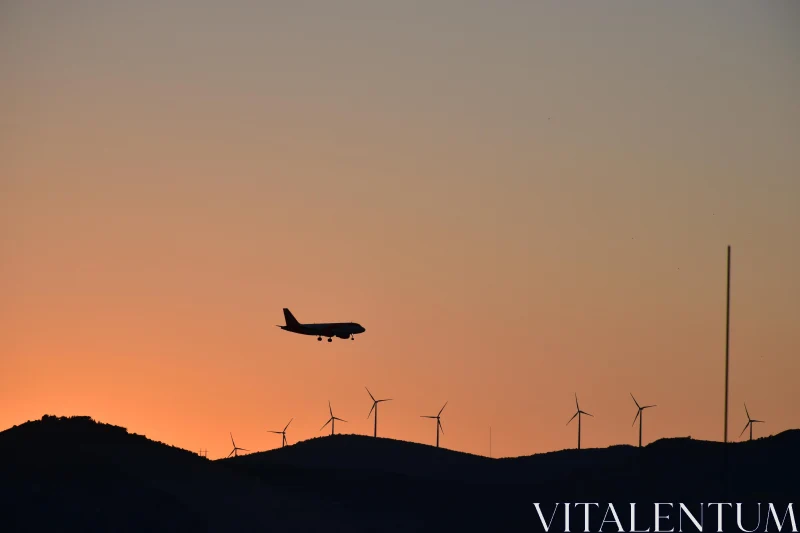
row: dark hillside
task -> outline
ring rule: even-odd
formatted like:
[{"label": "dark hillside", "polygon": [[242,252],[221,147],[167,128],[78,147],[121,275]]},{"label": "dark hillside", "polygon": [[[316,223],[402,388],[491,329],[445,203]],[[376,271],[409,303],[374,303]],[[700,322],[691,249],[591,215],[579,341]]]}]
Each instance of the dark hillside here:
[{"label": "dark hillside", "polygon": [[[239,474],[188,451],[149,440],[144,436],[128,433],[125,428],[96,422],[88,417],[45,417],[40,421],[28,422],[0,432],[0,499],[1,531],[247,531],[288,525],[287,520],[299,526],[318,523],[315,513],[323,508],[321,501],[307,509],[304,502],[293,503],[251,476]],[[295,514],[302,509],[300,519]]]},{"label": "dark hillside", "polygon": [[[550,513],[555,502],[613,502],[625,524],[630,501],[651,509],[636,519],[639,530],[652,526],[652,502],[680,502],[695,508],[710,501],[784,504],[798,501],[800,431],[794,430],[754,441],[727,445],[681,438],[659,440],[642,449],[626,446],[584,450],[567,450],[517,458],[493,459],[407,442],[350,435],[317,438],[275,450],[211,462],[190,452],[128,433],[124,428],[96,422],[87,417],[45,418],[0,432],[0,530],[5,531],[415,531],[440,529],[447,531],[543,531],[532,502],[541,502]],[[604,515],[592,517],[595,532]]]},{"label": "dark hillside", "polygon": [[[614,502],[622,505],[621,519],[632,501],[652,506],[654,501],[692,503],[698,506],[704,502],[790,502],[798,499],[800,431],[794,430],[751,442],[725,444],[681,438],[659,440],[641,449],[629,446],[616,446],[605,449],[567,450],[517,458],[491,459],[419,444],[353,435],[339,435],[314,439],[285,448],[224,460],[237,470],[250,473],[302,495],[332,494],[346,507],[380,510],[388,515],[408,511],[428,523],[457,524],[460,528],[539,526],[531,503],[597,501]],[[728,474],[724,475],[727,460]]]}]

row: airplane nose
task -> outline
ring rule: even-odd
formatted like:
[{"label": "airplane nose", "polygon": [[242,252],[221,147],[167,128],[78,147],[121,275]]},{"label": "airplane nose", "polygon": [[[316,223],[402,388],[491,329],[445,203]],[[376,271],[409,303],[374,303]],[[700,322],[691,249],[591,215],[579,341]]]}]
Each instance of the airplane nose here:
[{"label": "airplane nose", "polygon": [[365,332],[365,328],[362,326],[358,326],[360,327],[360,331],[361,333]]}]

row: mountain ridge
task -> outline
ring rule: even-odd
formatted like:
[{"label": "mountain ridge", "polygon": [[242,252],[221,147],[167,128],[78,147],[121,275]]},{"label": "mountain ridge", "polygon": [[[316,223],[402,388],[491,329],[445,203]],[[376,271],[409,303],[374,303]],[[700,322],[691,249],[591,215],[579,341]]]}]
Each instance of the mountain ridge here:
[{"label": "mountain ridge", "polygon": [[325,527],[348,531],[403,531],[435,528],[529,530],[539,524],[531,502],[606,501],[612,502],[796,501],[798,494],[800,430],[790,430],[749,442],[723,443],[680,437],[661,439],[641,448],[623,444],[607,448],[569,449],[510,458],[492,458],[411,442],[351,434],[317,437],[285,447],[212,461],[186,450],[128,432],[124,427],[94,421],[89,417],[45,417],[0,431],[0,514],[11,531],[65,530],[70,531],[244,531],[283,530],[315,531]]}]

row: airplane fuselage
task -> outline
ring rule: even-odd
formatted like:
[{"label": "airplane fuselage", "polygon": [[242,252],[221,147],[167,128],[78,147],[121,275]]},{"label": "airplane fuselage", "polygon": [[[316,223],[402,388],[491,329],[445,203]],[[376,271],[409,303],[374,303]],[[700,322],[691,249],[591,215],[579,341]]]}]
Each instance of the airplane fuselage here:
[{"label": "airplane fuselage", "polygon": [[346,339],[356,334],[362,333],[366,330],[358,324],[354,323],[322,323],[318,324],[299,324],[295,326],[278,326],[283,330],[298,334],[327,337],[337,337]]},{"label": "airplane fuselage", "polygon": [[306,324],[300,323],[296,320],[288,309],[284,309],[284,313],[287,325],[277,326],[283,330],[298,334],[314,336],[321,340],[322,337],[327,337],[329,341],[334,337],[344,339],[353,338],[354,335],[365,332],[365,328],[359,324],[354,322],[338,323],[316,323]]}]

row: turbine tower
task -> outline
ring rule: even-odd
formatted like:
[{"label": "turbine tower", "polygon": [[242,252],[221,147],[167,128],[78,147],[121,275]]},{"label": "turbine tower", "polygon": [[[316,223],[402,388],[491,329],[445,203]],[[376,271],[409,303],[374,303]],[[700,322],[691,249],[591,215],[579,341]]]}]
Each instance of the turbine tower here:
[{"label": "turbine tower", "polygon": [[749,440],[752,441],[753,437],[753,423],[765,423],[761,420],[751,419],[745,403],[744,404],[748,421],[746,425],[740,434],[739,438],[749,426],[750,431],[749,434]]},{"label": "turbine tower", "polygon": [[334,435],[335,427],[335,421],[338,420],[343,422],[347,422],[347,421],[340,418],[334,416],[332,412],[332,408],[329,400],[329,409],[331,417],[330,418],[322,427],[320,431],[326,427],[330,422],[331,426],[331,433],[332,437]]},{"label": "turbine tower", "polygon": [[229,457],[232,455],[236,457],[238,457],[238,451],[250,451],[236,446],[231,432],[230,436],[233,445],[233,449],[227,457]]},{"label": "turbine tower", "polygon": [[271,433],[277,434],[281,434],[282,436],[282,447],[286,446],[287,442],[286,435],[286,431],[288,428],[293,418],[288,422],[283,431],[268,431]]},{"label": "turbine tower", "polygon": [[374,410],[375,414],[374,421],[374,437],[377,437],[377,431],[378,409],[378,404],[386,401],[390,401],[393,399],[384,399],[376,400],[366,386],[365,388],[373,402],[372,408],[371,408],[367,418],[369,418]]},{"label": "turbine tower", "polygon": [[637,417],[639,421],[639,447],[642,448],[642,430],[643,410],[650,408],[656,407],[656,405],[652,405],[640,406],[631,392],[630,394],[636,405],[638,410],[635,418],[632,424],[632,426],[636,423]]},{"label": "turbine tower", "polygon": [[582,411],[579,406],[577,396],[575,393],[576,408],[576,412],[573,416],[568,422],[567,425],[569,425],[574,418],[578,416],[578,444],[577,449],[580,450],[581,448],[581,415],[585,415],[593,417],[590,413]]},{"label": "turbine tower", "polygon": [[436,447],[439,448],[439,435],[440,429],[443,435],[443,427],[440,420],[441,413],[442,413],[448,402],[446,402],[437,415],[431,416],[421,415],[421,417],[426,418],[437,419],[436,442]]}]

